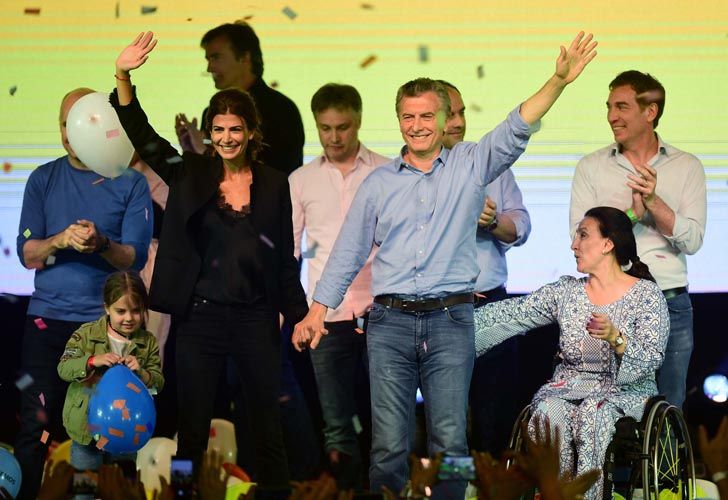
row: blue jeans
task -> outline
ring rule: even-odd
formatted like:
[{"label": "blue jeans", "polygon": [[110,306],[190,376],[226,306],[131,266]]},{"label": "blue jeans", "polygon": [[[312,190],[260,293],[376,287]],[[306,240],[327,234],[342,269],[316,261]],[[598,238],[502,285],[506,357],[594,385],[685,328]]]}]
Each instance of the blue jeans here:
[{"label": "blue jeans", "polygon": [[72,440],[70,465],[75,469],[81,471],[87,470],[98,471],[100,467],[104,462],[109,463],[112,459],[122,460],[122,459],[136,462],[136,452],[125,454],[112,455],[97,448],[94,444],[84,445]]},{"label": "blue jeans", "polygon": [[[372,415],[372,441],[370,475],[370,489],[378,493],[383,485],[397,494],[409,478],[408,457],[410,450],[409,425],[414,419],[416,389],[419,383],[424,397],[428,436],[428,450],[431,455],[441,452],[453,455],[468,455],[466,429],[468,394],[474,360],[473,304],[461,304],[440,310],[418,313],[404,312],[375,303],[370,311],[367,342],[369,360]],[[462,498],[467,484],[463,481],[446,485],[453,498]]]},{"label": "blue jeans", "polygon": [[338,450],[360,462],[359,447],[352,418],[357,414],[356,393],[357,380],[362,363],[366,363],[366,336],[354,332],[356,325],[352,320],[325,324],[329,334],[323,337],[318,347],[310,352],[325,424],[324,433],[326,451]]},{"label": "blue jeans", "polygon": [[657,375],[657,383],[660,394],[664,395],[669,403],[681,408],[686,396],[686,382],[689,363],[693,347],[693,309],[688,292],[684,293],[667,300],[670,318],[670,331],[664,361]]}]

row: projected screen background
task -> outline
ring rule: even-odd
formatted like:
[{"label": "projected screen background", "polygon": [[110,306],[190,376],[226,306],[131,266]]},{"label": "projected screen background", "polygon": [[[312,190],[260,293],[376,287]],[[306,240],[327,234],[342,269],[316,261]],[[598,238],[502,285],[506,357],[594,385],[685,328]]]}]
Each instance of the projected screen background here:
[{"label": "projected screen background", "polygon": [[140,30],[154,30],[160,42],[146,65],[132,75],[152,124],[165,137],[174,141],[173,118],[179,111],[198,118],[214,90],[199,43],[204,32],[219,24],[246,17],[260,36],[265,62],[265,80],[296,101],[305,122],[307,160],[321,152],[309,106],[310,97],[320,85],[332,81],[355,85],[363,96],[364,108],[360,138],[371,148],[390,157],[397,154],[402,143],[394,111],[396,87],[418,75],[445,79],[460,87],[467,107],[468,132],[465,140],[476,140],[505,117],[517,104],[537,90],[553,70],[559,44],[567,44],[581,28],[595,33],[600,43],[596,60],[550,111],[514,169],[534,226],[528,243],[509,252],[509,292],[529,291],[564,274],[576,273],[569,245],[568,208],[573,168],[580,157],[613,141],[605,110],[608,83],[620,70],[637,69],[654,74],[667,89],[667,105],[658,130],[665,141],[699,156],[705,167],[708,185],[708,225],[702,250],[688,259],[691,291],[728,291],[728,53],[728,4],[725,0],[694,3],[651,1],[572,2],[563,0],[518,2],[465,0],[451,2],[441,9],[399,0],[336,1],[308,0],[224,2],[176,0],[118,1],[32,0],[28,3],[4,0],[0,2],[0,162],[0,293],[30,294],[33,274],[19,265],[15,244],[24,185],[32,169],[63,154],[58,128],[59,103],[66,91],[82,86],[108,92],[114,85],[113,71],[116,55]]}]

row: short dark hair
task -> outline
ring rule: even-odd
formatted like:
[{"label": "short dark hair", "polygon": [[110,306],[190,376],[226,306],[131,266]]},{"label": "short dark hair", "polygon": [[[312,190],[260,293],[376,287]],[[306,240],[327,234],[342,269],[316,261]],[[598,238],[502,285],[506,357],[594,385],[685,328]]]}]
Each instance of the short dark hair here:
[{"label": "short dark hair", "polygon": [[232,88],[219,91],[213,95],[210,101],[205,118],[205,126],[209,134],[212,130],[212,125],[214,117],[219,114],[232,114],[241,118],[245,124],[249,132],[253,134],[247,145],[246,152],[246,157],[249,162],[255,161],[258,153],[262,147],[263,143],[263,138],[260,129],[260,118],[253,99],[247,92],[237,89]]},{"label": "short dark hair", "polygon": [[146,288],[141,278],[138,273],[130,271],[118,271],[108,276],[105,282],[103,294],[104,305],[108,307],[115,303],[123,296],[129,294],[134,304],[141,309],[144,314],[149,308],[149,300]]},{"label": "short dark hair", "polygon": [[441,106],[445,112],[446,116],[450,115],[451,106],[449,94],[445,86],[439,81],[428,78],[417,78],[402,85],[398,90],[396,98],[396,111],[398,115],[401,100],[405,97],[416,97],[428,92],[434,92],[439,98]]},{"label": "short dark hair", "polygon": [[600,206],[588,210],[584,217],[593,218],[597,223],[601,236],[611,240],[614,246],[614,253],[617,263],[621,266],[632,264],[627,274],[639,278],[656,282],[647,265],[640,260],[637,253],[636,244],[631,221],[625,212],[614,207]]},{"label": "short dark hair", "polygon": [[252,72],[258,77],[263,77],[264,65],[259,39],[252,27],[245,21],[239,20],[234,23],[226,23],[210,30],[202,38],[200,44],[203,48],[213,40],[219,38],[226,38],[230,43],[233,52],[238,60],[249,52],[251,60]]},{"label": "short dark hair", "polygon": [[620,73],[609,85],[609,90],[611,91],[618,87],[625,86],[630,86],[636,93],[636,99],[642,110],[643,109],[654,102],[657,106],[657,114],[653,122],[653,129],[657,128],[659,120],[663,113],[665,104],[665,90],[661,83],[649,73],[645,73],[635,70],[630,70]]},{"label": "short dark hair", "polygon": [[350,109],[361,117],[362,109],[362,101],[359,93],[356,88],[350,85],[333,83],[327,83],[317,90],[313,96],[311,102],[311,109],[314,115],[322,112],[328,109],[333,108],[341,111]]}]

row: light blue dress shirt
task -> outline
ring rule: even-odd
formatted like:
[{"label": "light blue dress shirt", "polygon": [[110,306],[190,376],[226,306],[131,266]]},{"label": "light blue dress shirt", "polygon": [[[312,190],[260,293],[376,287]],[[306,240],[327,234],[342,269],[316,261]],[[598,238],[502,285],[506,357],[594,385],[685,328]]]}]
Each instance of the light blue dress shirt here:
[{"label": "light blue dress shirt", "polygon": [[529,126],[520,118],[519,106],[510,113],[506,119],[477,143],[460,142],[451,150],[442,148],[430,171],[426,174],[403,161],[406,148],[391,162],[374,171],[364,180],[356,194],[314,294],[314,300],[331,308],[339,305],[349,285],[368,257],[373,245],[380,247],[372,264],[372,295],[395,294],[421,298],[473,291],[479,270],[476,258],[476,235],[477,221],[485,200],[485,186],[513,164],[524,151],[530,135]]}]

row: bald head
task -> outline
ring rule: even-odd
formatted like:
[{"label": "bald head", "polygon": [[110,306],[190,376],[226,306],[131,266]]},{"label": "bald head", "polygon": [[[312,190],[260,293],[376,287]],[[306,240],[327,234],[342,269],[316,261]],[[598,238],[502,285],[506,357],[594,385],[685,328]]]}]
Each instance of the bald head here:
[{"label": "bald head", "polygon": [[72,165],[77,168],[86,168],[73,151],[68,141],[66,126],[66,122],[68,114],[73,105],[82,97],[95,92],[94,90],[87,88],[77,88],[67,93],[63,98],[61,104],[59,118],[59,122],[62,140],[62,144],[69,156],[69,160]]}]

